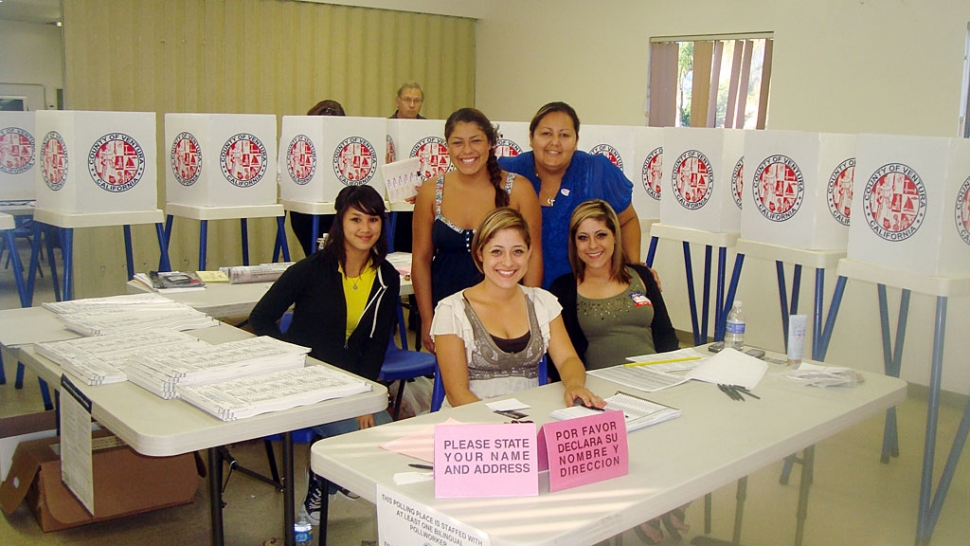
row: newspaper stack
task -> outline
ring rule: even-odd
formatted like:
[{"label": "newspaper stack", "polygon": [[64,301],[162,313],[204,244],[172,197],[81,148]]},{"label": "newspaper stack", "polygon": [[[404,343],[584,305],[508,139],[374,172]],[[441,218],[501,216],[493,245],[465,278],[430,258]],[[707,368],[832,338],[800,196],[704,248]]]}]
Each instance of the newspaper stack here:
[{"label": "newspaper stack", "polygon": [[325,400],[350,396],[370,390],[370,385],[350,375],[322,366],[312,365],[306,367],[200,386],[179,386],[178,390],[182,399],[225,421],[245,418],[272,411],[278,411],[315,403]]},{"label": "newspaper stack", "polygon": [[149,349],[135,352],[126,358],[128,380],[165,399],[178,398],[178,385],[200,385],[225,381],[232,379],[303,367],[308,349],[265,336],[218,344],[166,350],[163,355],[156,350]]},{"label": "newspaper stack", "polygon": [[283,262],[279,263],[262,264],[255,266],[244,266],[222,267],[218,270],[225,272],[228,275],[230,284],[252,283],[259,282],[272,282],[277,280],[285,270],[296,262]]},{"label": "newspaper stack", "polygon": [[38,343],[35,346],[38,353],[57,363],[67,372],[80,378],[87,384],[92,386],[127,381],[125,360],[132,352],[149,347],[154,351],[168,351],[205,343],[195,338],[173,330],[153,329],[140,332],[81,338],[63,341]]}]

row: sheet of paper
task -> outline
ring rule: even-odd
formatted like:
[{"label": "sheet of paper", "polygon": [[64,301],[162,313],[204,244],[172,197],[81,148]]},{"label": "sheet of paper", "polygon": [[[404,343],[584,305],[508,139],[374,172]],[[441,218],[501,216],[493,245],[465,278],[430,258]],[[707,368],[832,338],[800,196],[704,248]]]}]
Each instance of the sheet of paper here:
[{"label": "sheet of paper", "polygon": [[94,514],[94,495],[91,426],[91,402],[63,376],[60,400],[61,458],[61,479],[83,505],[89,513]]},{"label": "sheet of paper", "polygon": [[487,534],[395,491],[378,484],[376,500],[379,543],[383,545],[410,546],[440,545],[447,546],[489,546],[492,542]]},{"label": "sheet of paper", "polygon": [[530,408],[530,406],[514,398],[488,403],[485,405],[493,411],[510,411],[526,409]]},{"label": "sheet of paper", "polygon": [[665,372],[676,372],[690,370],[696,367],[705,360],[711,357],[710,353],[703,353],[693,348],[680,349],[680,350],[656,354],[640,355],[629,357],[626,360],[633,364],[641,364],[650,366],[654,370]]},{"label": "sheet of paper", "polygon": [[[385,443],[380,446],[383,449],[418,459],[433,464],[434,460],[434,425],[429,425],[417,432]],[[462,424],[458,421],[450,418],[443,424]]]},{"label": "sheet of paper", "polygon": [[434,476],[432,472],[402,472],[394,474],[393,478],[396,485],[404,485],[428,481],[432,481]]},{"label": "sheet of paper", "polygon": [[768,369],[768,364],[761,360],[744,354],[731,348],[726,348],[691,371],[687,373],[686,377],[711,383],[742,386],[748,389],[754,389]]},{"label": "sheet of paper", "polygon": [[590,371],[589,374],[647,392],[653,392],[681,384],[687,381],[685,377],[673,375],[657,370],[655,366],[628,367],[624,365],[619,365],[614,367]]}]

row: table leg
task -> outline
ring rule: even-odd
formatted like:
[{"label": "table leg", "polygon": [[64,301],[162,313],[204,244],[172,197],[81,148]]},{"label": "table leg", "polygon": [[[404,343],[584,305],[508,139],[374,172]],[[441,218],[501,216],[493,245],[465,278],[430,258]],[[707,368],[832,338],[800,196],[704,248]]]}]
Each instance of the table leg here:
[{"label": "table leg", "polygon": [[124,225],[123,227],[126,255],[126,262],[128,274],[128,279],[129,281],[133,279],[135,272],[132,251],[132,242],[131,229],[130,225]]},{"label": "table leg", "polygon": [[322,484],[321,485],[323,493],[321,500],[321,504],[320,523],[318,529],[318,542],[319,546],[326,546],[327,542],[327,537],[329,506],[329,496],[330,481],[321,477]]},{"label": "table leg", "polygon": [[246,218],[241,218],[240,220],[242,251],[242,255],[243,265],[249,266],[248,230],[248,222]]},{"label": "table leg", "polygon": [[223,546],[224,542],[222,491],[222,459],[219,451],[219,447],[212,447],[207,450],[208,457],[208,481],[210,500],[210,512],[211,542],[213,546]]},{"label": "table leg", "polygon": [[[295,516],[295,493],[292,432],[288,431],[283,434],[282,442],[284,481],[284,487],[283,491],[284,499],[284,534],[286,546],[295,546],[295,536],[294,532]],[[327,498],[327,491],[325,488],[322,495]]]},{"label": "table leg", "polygon": [[805,523],[807,516],[809,489],[813,480],[814,456],[815,446],[813,445],[806,448],[803,454],[801,479],[800,484],[798,505],[796,515],[796,521],[795,546],[801,546],[803,540]]}]

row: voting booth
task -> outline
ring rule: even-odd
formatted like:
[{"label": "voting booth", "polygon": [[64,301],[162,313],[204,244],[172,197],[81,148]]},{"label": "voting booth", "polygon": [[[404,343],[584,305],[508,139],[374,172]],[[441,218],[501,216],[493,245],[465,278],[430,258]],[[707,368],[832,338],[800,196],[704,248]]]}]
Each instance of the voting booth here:
[{"label": "voting booth", "polygon": [[496,157],[513,157],[525,152],[531,151],[531,147],[529,135],[529,122],[493,122],[493,125],[497,128],[498,138],[495,148]]},{"label": "voting booth", "polygon": [[925,275],[959,277],[970,276],[970,201],[967,194],[970,189],[970,143],[964,139],[864,134],[858,136],[856,178],[853,200],[855,212],[849,231],[847,254],[849,259]]},{"label": "voting booth", "polygon": [[416,157],[421,161],[420,172],[423,180],[434,178],[438,174],[450,170],[451,166],[444,134],[445,120],[430,120],[388,119],[386,123],[388,149],[394,151],[394,157],[396,161]]},{"label": "voting booth", "polygon": [[632,181],[636,181],[638,174],[634,159],[635,151],[635,137],[634,126],[582,125],[579,136],[578,149],[594,155],[602,155],[610,159],[613,164],[623,171],[627,178]]},{"label": "voting booth", "polygon": [[37,208],[71,214],[157,211],[155,113],[72,111],[41,110],[36,112],[36,131],[40,139],[38,160],[40,164],[35,170],[35,185]]},{"label": "voting booth", "polygon": [[35,112],[0,112],[0,200],[30,200],[35,198],[34,178],[36,167],[36,151]]},{"label": "voting booth", "polygon": [[271,115],[204,114],[165,114],[165,132],[167,157],[166,190],[166,202],[203,207],[255,206],[277,203],[273,172],[276,161],[276,117]]},{"label": "voting booth", "polygon": [[719,233],[740,232],[740,208],[735,201],[736,192],[732,187],[732,172],[742,169],[745,131],[733,129],[691,128],[664,128],[663,186],[660,208],[661,224]]},{"label": "voting booth", "polygon": [[379,118],[326,116],[284,116],[279,144],[279,182],[281,199],[308,202],[334,202],[340,190],[347,186],[371,185],[383,196],[387,196],[380,170],[385,161],[386,120]]},{"label": "voting booth", "polygon": [[783,131],[751,131],[746,134],[744,144],[744,178],[742,195],[741,236],[743,240],[805,250],[844,250],[847,243],[853,191],[853,174],[855,170],[855,135]]},{"label": "voting booth", "polygon": [[633,205],[639,217],[656,219],[660,217],[660,208],[662,189],[663,173],[664,129],[655,127],[633,127],[634,137],[633,174],[630,178],[634,186],[632,199]]}]

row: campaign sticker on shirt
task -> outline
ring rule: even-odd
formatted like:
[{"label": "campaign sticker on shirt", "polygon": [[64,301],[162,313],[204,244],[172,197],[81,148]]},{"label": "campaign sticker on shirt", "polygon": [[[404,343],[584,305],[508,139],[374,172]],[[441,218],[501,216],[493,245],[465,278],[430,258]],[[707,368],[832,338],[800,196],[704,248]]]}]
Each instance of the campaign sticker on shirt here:
[{"label": "campaign sticker on shirt", "polygon": [[570,194],[570,190],[567,188],[562,188],[560,191],[560,193],[564,196],[569,196]]},{"label": "campaign sticker on shirt", "polygon": [[649,306],[653,307],[652,301],[641,292],[635,292],[630,295],[632,300],[636,307]]}]

